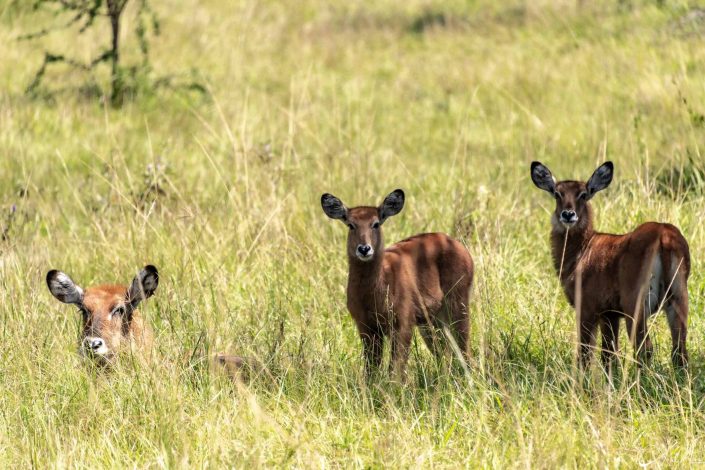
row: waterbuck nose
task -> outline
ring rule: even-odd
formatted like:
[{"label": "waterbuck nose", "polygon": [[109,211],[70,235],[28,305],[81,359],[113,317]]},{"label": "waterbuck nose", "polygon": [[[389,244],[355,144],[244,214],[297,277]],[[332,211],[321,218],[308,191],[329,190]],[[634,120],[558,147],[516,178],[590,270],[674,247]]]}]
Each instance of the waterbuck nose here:
[{"label": "waterbuck nose", "polygon": [[357,251],[361,256],[366,257],[371,252],[372,248],[369,244],[361,244],[357,246]]},{"label": "waterbuck nose", "polygon": [[573,221],[576,217],[576,212],[572,210],[563,210],[561,213],[561,219],[564,221],[568,222]]},{"label": "waterbuck nose", "polygon": [[86,339],[86,346],[90,349],[94,351],[98,350],[104,345],[104,341],[100,338],[94,338],[92,339]]}]

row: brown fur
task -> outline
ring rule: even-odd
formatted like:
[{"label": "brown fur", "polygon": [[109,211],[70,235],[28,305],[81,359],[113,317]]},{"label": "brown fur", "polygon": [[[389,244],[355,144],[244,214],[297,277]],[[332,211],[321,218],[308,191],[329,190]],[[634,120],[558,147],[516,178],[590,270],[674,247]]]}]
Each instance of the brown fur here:
[{"label": "brown fur", "polygon": [[[675,366],[685,366],[688,358],[686,349],[688,302],[687,281],[690,271],[690,256],[687,242],[678,229],[671,224],[651,222],[644,223],[631,232],[621,235],[616,235],[596,232],[593,228],[592,210],[589,203],[588,183],[573,181],[555,182],[556,208],[552,218],[551,246],[555,270],[559,273],[563,289],[572,306],[579,308],[579,338],[580,344],[579,363],[585,367],[596,339],[595,330],[600,326],[602,337],[602,358],[606,366],[610,367],[618,350],[620,319],[624,317],[638,357],[650,357],[653,348],[647,333],[647,318],[661,307],[665,307],[672,335],[672,359]],[[577,223],[568,229],[560,221],[560,213],[565,210],[574,210],[578,217]],[[581,279],[579,293],[576,288]]]},{"label": "brown fur", "polygon": [[[440,330],[445,326],[449,328],[463,355],[467,355],[468,339],[468,311],[469,295],[473,281],[473,260],[464,246],[447,235],[439,233],[420,234],[399,242],[385,249],[381,226],[373,227],[382,220],[382,207],[357,207],[347,210],[343,221],[350,227],[347,245],[349,272],[347,291],[347,306],[355,322],[362,341],[367,375],[380,367],[385,338],[389,338],[391,343],[390,369],[403,376],[408,358],[414,325],[420,326],[423,339],[434,353],[440,354],[442,349],[437,342],[444,335]],[[359,244],[369,244],[375,252],[370,261],[363,261],[355,255]]]},{"label": "brown fur", "polygon": [[85,339],[89,337],[99,337],[103,339],[111,352],[104,358],[110,360],[119,352],[128,350],[135,351],[148,349],[152,347],[153,335],[152,330],[145,322],[138,308],[126,315],[111,314],[118,306],[124,306],[127,296],[128,286],[122,285],[100,285],[85,289],[84,298],[84,310],[82,317],[82,330],[79,345],[80,351],[85,352],[85,348],[81,347]]},{"label": "brown fur", "polygon": [[214,358],[214,363],[216,370],[224,372],[231,380],[247,382],[255,375],[262,373],[265,369],[262,363],[253,358],[231,355],[223,353],[217,353]]},{"label": "brown fur", "polygon": [[151,347],[153,335],[151,330],[142,318],[137,306],[144,300],[153,295],[158,285],[158,271],[154,266],[148,265],[143,268],[129,286],[121,285],[101,285],[88,288],[84,291],[66,274],[56,270],[49,271],[46,278],[47,285],[51,293],[61,302],[76,305],[82,316],[82,327],[79,342],[79,351],[83,356],[93,359],[97,364],[106,365],[119,353],[126,350],[143,351]]}]

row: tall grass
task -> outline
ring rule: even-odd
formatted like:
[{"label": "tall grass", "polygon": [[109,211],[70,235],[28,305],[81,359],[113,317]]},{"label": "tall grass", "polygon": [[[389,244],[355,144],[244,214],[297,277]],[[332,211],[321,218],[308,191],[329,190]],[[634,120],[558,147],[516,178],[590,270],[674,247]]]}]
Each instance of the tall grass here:
[{"label": "tall grass", "polygon": [[[688,11],[681,2],[463,2],[459,1],[283,2],[169,0],[154,3],[164,31],[151,50],[154,69],[167,74],[195,68],[206,78],[209,94],[204,98],[164,90],[139,97],[116,111],[78,89],[87,80],[106,84],[107,76],[86,77],[57,67],[46,82],[56,86],[39,99],[22,95],[47,46],[59,45],[87,58],[101,47],[98,36],[75,42],[68,32],[56,32],[40,44],[13,39],[46,21],[17,2],[0,3],[0,221],[5,238],[0,245],[0,467],[234,467],[267,466],[326,467],[613,467],[702,465],[705,460],[703,301],[703,209],[702,164],[705,53],[699,35],[681,34],[673,26]],[[549,213],[553,202],[530,184],[529,161],[545,161],[559,178],[587,178],[599,162],[611,158],[617,166],[614,185],[594,199],[598,229],[622,233],[649,219],[677,224],[690,242],[693,266],[690,282],[690,375],[675,376],[669,362],[670,338],[662,313],[653,320],[654,365],[637,372],[625,334],[622,338],[623,368],[610,383],[596,364],[587,378],[575,377],[575,316],[560,290],[549,255]],[[382,379],[368,386],[363,379],[359,340],[345,306],[345,229],[322,215],[319,195],[329,190],[351,204],[374,204],[396,186],[406,189],[405,210],[383,228],[388,243],[421,231],[445,231],[467,243],[478,267],[472,309],[472,362],[468,373],[434,361],[416,337],[406,387]],[[156,364],[145,367],[127,357],[111,375],[82,365],[75,352],[80,315],[51,297],[42,280],[50,268],[62,269],[83,286],[101,282],[128,282],[144,263],[157,264],[162,278],[156,295],[141,307],[156,333]],[[208,360],[218,350],[257,357],[269,370],[246,385],[231,382],[210,369]]]}]

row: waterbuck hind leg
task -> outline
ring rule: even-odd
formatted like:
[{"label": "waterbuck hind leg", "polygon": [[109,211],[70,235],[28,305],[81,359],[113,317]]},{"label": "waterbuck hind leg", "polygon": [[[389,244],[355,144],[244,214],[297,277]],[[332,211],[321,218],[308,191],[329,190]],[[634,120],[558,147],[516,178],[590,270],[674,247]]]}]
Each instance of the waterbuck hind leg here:
[{"label": "waterbuck hind leg", "polygon": [[687,295],[685,296],[678,295],[670,299],[666,306],[667,316],[672,338],[672,361],[674,366],[678,368],[683,368],[687,366],[688,356],[686,347],[687,331],[688,303]]},{"label": "waterbuck hind leg", "polygon": [[450,320],[449,328],[460,352],[462,357],[460,359],[467,362],[468,358],[469,317],[468,313],[469,293],[469,287],[461,286],[448,293],[443,308],[447,310],[447,316]]},{"label": "waterbuck hind leg", "polygon": [[666,294],[666,301],[665,308],[672,338],[672,361],[675,368],[686,368],[688,361],[688,356],[686,347],[687,331],[687,324],[689,309],[689,304],[687,284],[690,264],[687,249],[687,242],[683,241],[684,247],[677,251],[673,250],[665,255],[664,265],[668,265],[667,259],[671,259],[669,272],[666,279],[670,283],[669,290]]},{"label": "waterbuck hind leg", "polygon": [[[625,316],[627,331],[634,350],[634,356],[637,362],[640,367],[650,362],[653,352],[653,345],[648,335],[647,320],[652,311],[650,300],[648,293],[648,286],[639,288],[638,284],[622,291],[622,310]],[[639,276],[643,278],[646,276]]]},{"label": "waterbuck hind leg", "polygon": [[424,342],[433,355],[439,360],[444,354],[443,335],[442,331],[437,328],[433,325],[424,324],[422,325],[418,325],[418,330]]},{"label": "waterbuck hind leg", "polygon": [[634,351],[634,355],[638,365],[641,366],[650,363],[653,356],[653,345],[647,331],[646,312],[642,309],[638,315],[640,317],[636,320],[630,315],[625,315],[626,326]]},{"label": "waterbuck hind leg", "polygon": [[463,297],[456,295],[445,299],[437,315],[428,322],[417,325],[420,333],[425,343],[437,359],[444,357],[452,358],[459,356],[450,342],[454,342],[461,355],[460,360],[468,362],[468,351],[469,319]]},{"label": "waterbuck hind leg", "polygon": [[413,331],[411,325],[404,323],[396,325],[392,333],[391,340],[391,353],[389,367],[391,374],[397,377],[403,382],[406,378],[406,365],[408,361]]}]

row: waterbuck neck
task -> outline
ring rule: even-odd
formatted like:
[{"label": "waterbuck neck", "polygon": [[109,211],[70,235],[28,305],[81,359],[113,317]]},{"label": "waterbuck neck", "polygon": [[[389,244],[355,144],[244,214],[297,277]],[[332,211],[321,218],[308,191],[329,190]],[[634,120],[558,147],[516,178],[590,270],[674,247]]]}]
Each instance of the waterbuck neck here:
[{"label": "waterbuck neck", "polygon": [[384,253],[383,247],[380,252],[376,253],[372,260],[364,262],[355,257],[349,256],[349,271],[348,286],[357,290],[368,291],[374,290],[382,282],[382,269]]},{"label": "waterbuck neck", "polygon": [[592,211],[588,205],[586,213],[574,226],[567,230],[557,219],[555,215],[553,216],[551,238],[552,255],[556,272],[560,277],[561,282],[565,283],[574,272],[577,265],[588,246],[590,241],[594,235],[592,216]]}]

